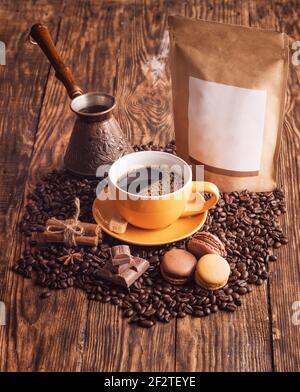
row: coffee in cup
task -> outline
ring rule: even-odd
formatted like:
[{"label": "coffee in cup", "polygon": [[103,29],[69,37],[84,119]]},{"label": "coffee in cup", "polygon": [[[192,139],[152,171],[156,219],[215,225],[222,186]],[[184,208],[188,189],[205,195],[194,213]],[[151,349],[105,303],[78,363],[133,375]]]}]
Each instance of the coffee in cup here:
[{"label": "coffee in cup", "polygon": [[[189,216],[203,213],[216,204],[219,198],[219,189],[212,183],[201,181],[192,181],[192,172],[190,166],[182,159],[174,155],[163,152],[153,151],[142,151],[126,155],[117,160],[111,167],[108,174],[108,181],[109,193],[114,198],[117,211],[127,222],[135,226],[145,229],[161,229],[168,226],[181,217]],[[191,210],[187,208],[188,203],[192,193],[200,189],[211,194],[211,197],[200,205]],[[139,184],[139,189],[134,188],[136,184],[127,184],[130,177],[137,182],[137,172],[144,173]],[[155,173],[154,177],[157,176],[157,181],[153,181],[153,177],[148,175],[150,168]],[[167,180],[163,180],[163,174]]]},{"label": "coffee in cup", "polygon": [[152,196],[160,196],[172,193],[183,187],[184,183],[183,173],[175,170],[167,166],[149,166],[144,168],[136,169],[131,170],[120,178],[117,183],[121,189],[129,193],[133,193],[137,195]]}]

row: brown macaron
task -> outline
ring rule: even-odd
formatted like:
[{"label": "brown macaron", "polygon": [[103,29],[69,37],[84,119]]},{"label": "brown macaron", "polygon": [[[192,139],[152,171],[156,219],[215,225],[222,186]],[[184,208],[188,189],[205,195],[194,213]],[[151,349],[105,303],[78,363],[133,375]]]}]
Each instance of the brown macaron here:
[{"label": "brown macaron", "polygon": [[175,285],[181,285],[187,283],[193,276],[197,262],[197,260],[194,255],[187,251],[182,249],[178,249],[174,248],[163,255],[162,261],[160,265],[161,273],[164,279],[168,282]]},{"label": "brown macaron", "polygon": [[230,273],[230,267],[228,263],[222,256],[213,254],[208,254],[202,257],[201,257],[196,266],[195,273],[195,282],[202,287],[209,290],[217,290],[223,288],[227,284]]},{"label": "brown macaron", "polygon": [[198,258],[202,257],[206,254],[216,254],[225,257],[226,255],[226,251],[224,245],[218,237],[208,232],[197,232],[189,242],[187,246],[188,250],[192,253]]}]

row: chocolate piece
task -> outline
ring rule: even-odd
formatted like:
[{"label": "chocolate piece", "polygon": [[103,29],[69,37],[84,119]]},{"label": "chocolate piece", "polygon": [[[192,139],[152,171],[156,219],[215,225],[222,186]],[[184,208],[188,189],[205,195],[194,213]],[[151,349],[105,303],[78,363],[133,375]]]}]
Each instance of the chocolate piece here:
[{"label": "chocolate piece", "polygon": [[127,245],[118,245],[111,248],[111,257],[112,265],[116,266],[125,264],[130,262],[132,257],[131,256],[130,247]]},{"label": "chocolate piece", "polygon": [[146,269],[145,270],[145,266],[148,264],[145,264],[145,260],[149,265],[148,261],[142,258],[138,257],[134,257],[132,263],[133,264],[132,269],[136,271],[139,274],[141,274],[145,272],[148,268],[148,265]]},{"label": "chocolate piece", "polygon": [[130,248],[128,245],[116,245],[111,248],[111,253],[113,258],[117,258],[124,255],[131,255]]},{"label": "chocolate piece", "polygon": [[128,270],[130,268],[134,266],[133,262],[133,258],[131,258],[130,262],[125,264],[117,265],[113,265],[111,260],[109,260],[106,264],[107,268],[111,271],[116,274],[121,274]]},{"label": "chocolate piece", "polygon": [[130,263],[132,257],[130,256],[125,256],[115,259],[111,259],[111,261],[112,265],[116,266],[123,265]]},{"label": "chocolate piece", "polygon": [[198,258],[202,257],[206,254],[216,254],[225,257],[226,255],[226,251],[224,245],[219,238],[212,234],[208,232],[197,232],[189,242],[187,246],[188,250],[192,253]]},{"label": "chocolate piece", "polygon": [[109,265],[106,264],[104,268],[97,270],[97,277],[115,284],[128,288],[148,269],[150,265],[148,261],[142,258],[134,257],[132,261],[133,265],[126,271],[118,274],[113,273],[109,268]]},{"label": "chocolate piece", "polygon": [[129,287],[145,272],[146,272],[150,265],[150,263],[146,260],[138,257],[134,257],[133,260],[133,267],[131,268],[122,275],[124,278],[126,282],[127,287]]}]

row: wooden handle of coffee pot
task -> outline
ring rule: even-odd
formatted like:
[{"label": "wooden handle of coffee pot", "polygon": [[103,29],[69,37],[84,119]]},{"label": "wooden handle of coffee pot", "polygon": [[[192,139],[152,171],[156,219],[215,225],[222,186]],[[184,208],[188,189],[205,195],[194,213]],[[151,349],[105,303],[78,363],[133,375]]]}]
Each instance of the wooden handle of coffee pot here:
[{"label": "wooden handle of coffee pot", "polygon": [[82,94],[84,92],[82,90],[76,83],[70,68],[65,65],[62,60],[55,46],[47,26],[40,24],[36,24],[31,27],[30,35],[32,38],[40,47],[49,60],[51,64],[55,70],[55,74],[58,79],[63,83],[67,91],[70,98],[72,99],[77,96]]}]

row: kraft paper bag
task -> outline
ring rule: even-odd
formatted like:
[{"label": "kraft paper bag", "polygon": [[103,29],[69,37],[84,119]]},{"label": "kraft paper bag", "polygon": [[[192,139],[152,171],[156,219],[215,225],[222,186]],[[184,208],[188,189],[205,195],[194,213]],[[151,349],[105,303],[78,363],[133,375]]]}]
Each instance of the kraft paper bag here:
[{"label": "kraft paper bag", "polygon": [[283,124],[286,87],[289,57],[288,36],[283,33],[199,20],[195,20],[170,15],[169,20],[171,47],[170,54],[176,143],[178,155],[192,165],[195,173],[195,165],[203,164],[205,180],[213,182],[223,191],[240,191],[246,189],[253,191],[272,191],[276,186],[276,167]]}]

